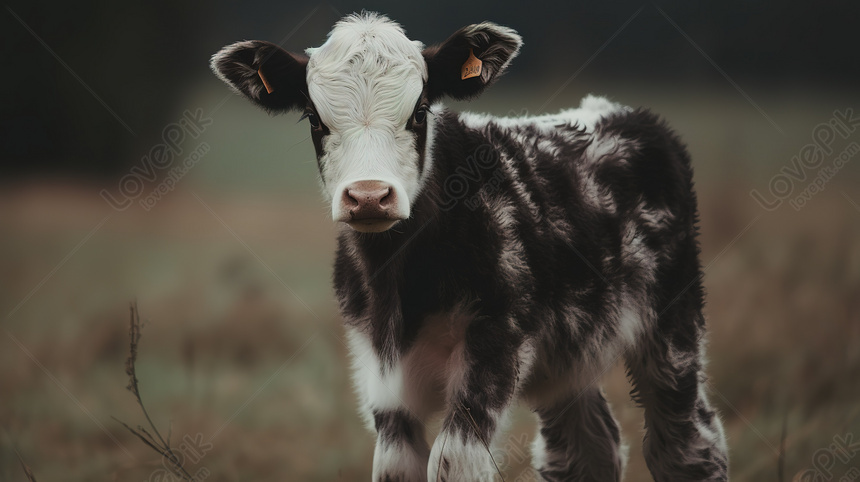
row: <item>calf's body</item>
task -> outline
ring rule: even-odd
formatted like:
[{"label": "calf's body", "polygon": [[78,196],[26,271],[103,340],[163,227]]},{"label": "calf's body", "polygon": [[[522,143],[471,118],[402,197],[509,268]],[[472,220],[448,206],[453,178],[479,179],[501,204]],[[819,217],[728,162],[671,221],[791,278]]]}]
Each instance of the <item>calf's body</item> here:
[{"label": "calf's body", "polygon": [[[314,57],[302,66],[308,107],[319,118],[311,124],[324,185],[333,184],[333,217],[346,223],[339,234],[333,281],[349,340],[362,413],[377,435],[372,480],[493,480],[499,473],[489,453],[509,412],[520,399],[535,411],[540,428],[533,445],[533,464],[544,480],[621,480],[624,458],[619,430],[599,387],[600,377],[618,361],[626,363],[638,401],[645,408],[645,456],[650,471],[657,481],[727,480],[727,450],[719,419],[707,399],[703,359],[703,294],[696,236],[696,204],[689,158],[684,146],[659,118],[645,110],[633,110],[596,97],[586,97],[579,108],[539,117],[502,118],[450,112],[437,102],[440,96],[469,97],[491,83],[517,52],[520,38],[512,31],[489,23],[465,28],[440,46],[421,50],[427,69],[417,68],[422,80],[402,118],[405,127],[376,128],[372,107],[356,126],[330,128],[340,120],[317,104]],[[390,171],[329,179],[335,162],[354,153],[331,154],[344,144],[359,145],[373,137],[384,138],[387,128],[391,146],[406,138],[414,151]],[[364,14],[341,21],[320,51],[349,29],[351,42],[365,42],[367,47],[344,56],[344,73],[369,56],[385,72],[396,69],[384,62],[398,56],[373,45],[375,38],[402,35],[402,29],[383,17]],[[237,87],[236,62],[244,61],[246,82],[265,75],[266,58],[229,47],[212,61],[217,71],[238,90],[264,106],[268,95]],[[461,65],[473,53],[484,62],[484,70],[468,86],[444,69]],[[425,427],[434,416],[442,416],[442,430],[429,444]],[[414,56],[404,42],[404,61],[394,66],[407,65]]]}]

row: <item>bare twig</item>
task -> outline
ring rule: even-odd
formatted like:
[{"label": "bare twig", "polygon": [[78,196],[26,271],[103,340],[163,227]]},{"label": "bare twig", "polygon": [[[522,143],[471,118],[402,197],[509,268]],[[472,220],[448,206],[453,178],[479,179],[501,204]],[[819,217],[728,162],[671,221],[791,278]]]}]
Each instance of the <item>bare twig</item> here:
[{"label": "bare twig", "polygon": [[141,326],[139,314],[136,303],[132,302],[130,306],[130,317],[129,328],[130,346],[129,355],[126,361],[125,368],[126,373],[129,377],[129,382],[126,388],[133,394],[145,417],[151,432],[139,424],[136,429],[117,419],[112,417],[145,444],[170,462],[174,474],[184,480],[192,481],[193,477],[184,467],[169,443],[172,432],[172,424],[168,429],[168,435],[166,440],[162,436],[149,415],[141,398],[135,364],[138,346],[141,335]]},{"label": "bare twig", "polygon": [[14,451],[18,459],[21,466],[30,482],[36,482],[36,479],[33,473],[31,468],[27,465],[23,458],[16,448]]},{"label": "bare twig", "polygon": [[778,482],[784,482],[785,454],[786,450],[787,428],[787,419],[788,415],[787,410],[784,414],[783,419],[781,437],[779,452],[777,471],[777,478]]}]

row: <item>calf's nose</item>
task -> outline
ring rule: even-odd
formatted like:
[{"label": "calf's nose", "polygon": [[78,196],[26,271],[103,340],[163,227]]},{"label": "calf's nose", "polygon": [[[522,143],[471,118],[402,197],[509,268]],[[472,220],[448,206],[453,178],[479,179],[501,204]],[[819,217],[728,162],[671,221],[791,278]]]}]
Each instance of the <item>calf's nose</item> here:
[{"label": "calf's nose", "polygon": [[396,195],[392,186],[381,181],[357,181],[345,187],[341,200],[345,212],[349,213],[350,220],[355,221],[371,219],[389,219],[395,215],[396,203]]}]

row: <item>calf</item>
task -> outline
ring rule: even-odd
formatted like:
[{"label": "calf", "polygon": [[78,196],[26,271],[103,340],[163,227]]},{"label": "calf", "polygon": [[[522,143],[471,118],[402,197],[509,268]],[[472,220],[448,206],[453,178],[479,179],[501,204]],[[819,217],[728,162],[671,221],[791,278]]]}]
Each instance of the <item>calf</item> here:
[{"label": "calf", "polygon": [[[493,480],[497,473],[489,448],[519,398],[535,411],[540,425],[533,447],[534,466],[545,480],[620,481],[625,457],[617,425],[597,381],[619,358],[624,360],[645,416],[644,456],[655,481],[727,480],[727,448],[719,419],[707,398],[703,356],[703,293],[696,235],[697,212],[689,157],[681,141],[655,114],[587,96],[578,108],[551,115],[511,118],[449,112],[439,102],[444,97],[460,100],[475,97],[498,78],[518,52],[522,40],[513,30],[487,22],[465,27],[439,45],[425,48],[383,15],[364,13],[338,21],[323,46],[296,55],[264,41],[244,41],[226,47],[212,58],[213,70],[232,88],[271,113],[302,109],[309,124],[323,186],[334,220],[341,223],[333,278],[354,361],[354,376],[363,414],[377,436],[372,475],[374,481],[448,480],[467,481]],[[424,424],[441,411],[441,433],[428,445]]]}]

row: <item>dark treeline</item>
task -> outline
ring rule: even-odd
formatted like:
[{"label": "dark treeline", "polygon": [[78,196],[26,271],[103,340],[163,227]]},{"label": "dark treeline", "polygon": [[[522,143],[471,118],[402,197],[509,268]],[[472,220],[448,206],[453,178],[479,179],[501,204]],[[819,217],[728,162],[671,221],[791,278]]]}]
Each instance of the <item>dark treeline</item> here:
[{"label": "dark treeline", "polygon": [[[252,1],[178,2],[38,2],[14,0],[0,13],[3,44],[2,101],[0,105],[0,176],[59,174],[104,177],[122,172],[158,135],[185,97],[208,76],[207,58],[223,44],[252,37],[279,42],[296,30],[283,45],[292,50],[320,44],[331,25],[340,15],[365,9],[381,11],[403,24],[411,37],[432,44],[465,24],[488,20],[512,26],[526,38],[523,54],[510,70],[511,79],[527,83],[536,76],[560,78],[582,66],[639,8],[643,9],[586,70],[589,77],[647,80],[680,79],[694,83],[722,77],[663,15],[658,7],[734,79],[775,86],[848,87],[860,77],[855,28],[860,16],[860,2],[835,1],[815,2],[668,2],[655,5],[633,1],[544,3],[502,0],[486,3],[440,0],[410,4],[395,0],[373,0],[361,3],[338,0],[329,3]],[[121,124],[32,34],[38,35],[121,120]]]}]

